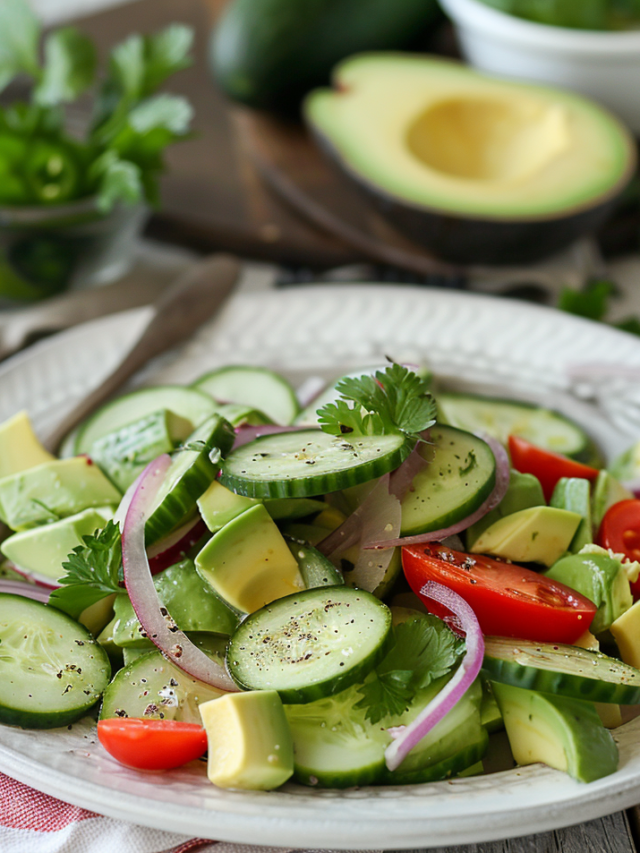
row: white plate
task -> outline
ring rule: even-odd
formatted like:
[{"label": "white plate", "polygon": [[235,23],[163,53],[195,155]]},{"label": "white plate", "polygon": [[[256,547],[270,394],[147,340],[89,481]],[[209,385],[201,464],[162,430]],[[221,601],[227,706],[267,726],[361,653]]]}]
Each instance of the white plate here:
[{"label": "white plate", "polygon": [[[290,785],[274,793],[238,792],[218,790],[207,782],[204,765],[196,764],[164,774],[141,774],[120,766],[99,748],[88,720],[67,729],[39,732],[0,727],[0,770],[47,793],[106,815],[184,834],[230,841],[287,847],[376,848],[419,848],[477,842],[538,832],[590,819],[628,806],[640,800],[640,718],[615,731],[621,755],[619,772],[586,786],[540,764],[488,776],[422,785],[326,792]],[[398,360],[428,362],[437,373],[459,377],[463,383],[543,401],[580,420],[610,455],[624,448],[640,430],[640,392],[637,384],[622,379],[573,389],[564,371],[567,365],[587,362],[618,363],[640,367],[640,339],[559,312],[483,296],[396,286],[304,287],[235,297],[215,323],[202,330],[186,348],[156,364],[150,382],[188,381],[220,363],[243,362],[285,368],[297,380],[312,373],[332,376],[347,368],[381,362],[386,354]],[[73,398],[83,395],[118,358],[145,319],[144,309],[96,321],[43,342],[0,367],[0,420],[27,406],[41,430],[53,424]]]}]

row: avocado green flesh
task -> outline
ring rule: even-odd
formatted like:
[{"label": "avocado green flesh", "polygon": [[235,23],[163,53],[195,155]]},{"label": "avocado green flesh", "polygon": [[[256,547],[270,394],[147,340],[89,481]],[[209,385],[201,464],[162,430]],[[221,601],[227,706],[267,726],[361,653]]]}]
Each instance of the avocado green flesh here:
[{"label": "avocado green flesh", "polygon": [[539,480],[531,474],[523,474],[511,468],[508,489],[500,504],[481,519],[469,527],[465,532],[467,548],[470,550],[481,534],[495,523],[506,516],[534,506],[545,506],[545,500]]},{"label": "avocado green flesh", "polygon": [[618,766],[618,751],[610,732],[604,728],[592,704],[578,700],[557,696],[544,695],[534,691],[497,683],[493,687],[504,721],[512,751],[517,764],[524,765],[539,762],[566,772],[578,781],[589,782],[614,773]]},{"label": "avocado green flesh", "polygon": [[487,77],[451,61],[409,54],[371,53],[348,59],[335,70],[335,90],[317,90],[309,95],[305,104],[306,117],[312,128],[337,154],[345,168],[362,181],[396,199],[424,208],[477,216],[516,219],[562,216],[580,209],[599,205],[604,197],[620,191],[629,178],[634,158],[627,130],[601,108],[569,92]]}]

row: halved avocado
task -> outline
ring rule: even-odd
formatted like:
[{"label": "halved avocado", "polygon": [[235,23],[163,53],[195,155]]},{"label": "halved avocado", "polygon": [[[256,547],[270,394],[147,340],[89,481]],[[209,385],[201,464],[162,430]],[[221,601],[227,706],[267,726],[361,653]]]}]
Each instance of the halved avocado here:
[{"label": "halved avocado", "polygon": [[598,227],[606,218],[635,169],[635,147],[627,129],[603,109],[571,92],[488,77],[460,64],[435,57],[388,52],[360,54],[345,61],[334,71],[334,89],[317,89],[306,98],[304,109],[307,121],[334,162],[370,194],[398,228],[445,259],[466,263],[519,263],[532,261],[561,249],[585,233]]}]

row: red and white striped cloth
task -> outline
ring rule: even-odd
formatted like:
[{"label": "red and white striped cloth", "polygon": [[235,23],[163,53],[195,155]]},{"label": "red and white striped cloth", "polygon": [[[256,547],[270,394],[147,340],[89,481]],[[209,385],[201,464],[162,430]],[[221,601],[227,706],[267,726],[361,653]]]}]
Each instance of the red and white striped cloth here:
[{"label": "red and white striped cloth", "polygon": [[[0,853],[215,853],[293,853],[289,848],[266,848],[189,838],[176,834],[148,828],[102,816],[46,795],[0,773]],[[306,853],[320,853],[320,851],[306,851]]]}]

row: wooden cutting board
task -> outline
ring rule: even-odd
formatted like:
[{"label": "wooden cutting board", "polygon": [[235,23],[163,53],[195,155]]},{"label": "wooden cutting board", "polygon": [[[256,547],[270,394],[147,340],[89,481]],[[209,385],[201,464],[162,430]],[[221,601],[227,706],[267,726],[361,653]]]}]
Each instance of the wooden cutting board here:
[{"label": "wooden cutting board", "polygon": [[213,23],[224,4],[224,0],[137,0],[77,21],[77,25],[95,39],[103,56],[111,46],[132,32],[150,32],[176,20],[191,25],[196,33],[194,65],[171,80],[168,88],[189,98],[195,107],[194,138],[173,147],[168,153],[169,171],[162,182],[162,208],[152,217],[149,233],[154,237],[204,250],[225,249],[247,256],[301,266],[324,268],[362,260],[362,253],[309,224],[270,193],[261,180],[246,150],[245,139],[240,133],[229,104],[215,86],[208,72],[207,59],[209,36]]}]

